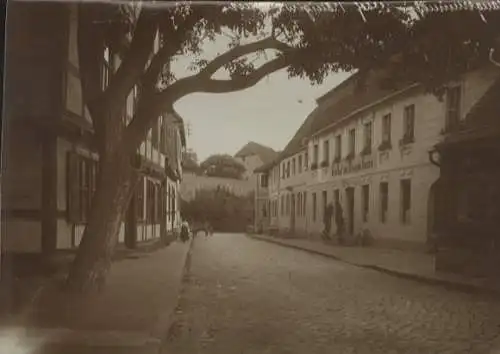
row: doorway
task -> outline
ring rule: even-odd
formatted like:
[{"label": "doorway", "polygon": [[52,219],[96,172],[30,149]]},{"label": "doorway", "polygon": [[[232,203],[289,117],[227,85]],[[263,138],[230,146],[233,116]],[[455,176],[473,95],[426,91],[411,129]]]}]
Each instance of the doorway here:
[{"label": "doorway", "polygon": [[355,208],[354,201],[354,187],[349,187],[347,188],[346,189],[346,203],[347,231],[350,236],[354,233],[354,206]]}]

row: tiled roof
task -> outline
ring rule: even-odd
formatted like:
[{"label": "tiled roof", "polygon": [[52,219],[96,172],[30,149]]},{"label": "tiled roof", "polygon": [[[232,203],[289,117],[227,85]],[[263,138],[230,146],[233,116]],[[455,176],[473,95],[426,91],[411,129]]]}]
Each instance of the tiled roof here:
[{"label": "tiled roof", "polygon": [[259,144],[255,142],[251,141],[244,146],[236,153],[234,157],[243,157],[247,156],[256,155],[260,157],[264,164],[266,164],[274,160],[278,154],[276,151],[269,147]]}]

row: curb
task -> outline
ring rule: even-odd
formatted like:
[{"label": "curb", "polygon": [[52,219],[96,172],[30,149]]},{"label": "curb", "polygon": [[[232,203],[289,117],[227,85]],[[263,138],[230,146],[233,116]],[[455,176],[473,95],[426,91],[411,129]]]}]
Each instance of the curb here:
[{"label": "curb", "polygon": [[361,264],[348,261],[332,254],[303,247],[286,243],[279,240],[275,240],[247,234],[247,237],[260,241],[267,242],[290,248],[307,252],[313,254],[336,260],[356,267],[375,271],[403,279],[410,280],[425,284],[444,287],[449,290],[472,294],[482,294],[500,297],[500,289],[494,289],[478,286],[471,284],[460,283],[447,280],[428,277],[420,275],[397,271],[375,265]]},{"label": "curb", "polygon": [[192,237],[189,242],[189,246],[184,259],[182,270],[181,270],[179,287],[177,290],[177,301],[174,307],[165,312],[160,318],[153,326],[151,332],[151,336],[159,340],[160,342],[160,350],[162,345],[164,345],[168,337],[168,333],[173,325],[174,315],[179,305],[180,299],[183,293],[184,283],[188,273],[190,269],[191,260],[193,249],[194,240]]}]

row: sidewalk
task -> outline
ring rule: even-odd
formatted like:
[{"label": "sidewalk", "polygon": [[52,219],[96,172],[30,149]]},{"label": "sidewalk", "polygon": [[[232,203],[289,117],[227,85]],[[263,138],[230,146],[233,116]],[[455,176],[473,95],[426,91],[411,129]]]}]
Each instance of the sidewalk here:
[{"label": "sidewalk", "polygon": [[284,246],[298,249],[325,256],[357,266],[372,269],[405,278],[433,284],[443,285],[449,288],[470,292],[479,292],[500,295],[500,284],[493,284],[491,280],[466,278],[459,275],[435,272],[434,267],[434,256],[426,253],[369,247],[362,247],[338,246],[319,241],[315,241],[306,239],[289,239],[274,237],[263,235],[247,235],[255,239],[275,243]]},{"label": "sidewalk", "polygon": [[14,352],[7,349],[7,341],[15,332],[20,345],[38,348],[34,353],[97,353],[100,346],[103,353],[112,353],[116,350],[121,353],[154,353],[158,351],[162,341],[168,330],[170,318],[177,304],[183,272],[190,249],[191,242],[186,243],[174,242],[167,247],[151,253],[137,253],[113,263],[106,285],[101,293],[71,300],[55,286],[47,287],[41,292],[23,323],[12,324],[12,328],[4,329],[0,332],[0,352]]}]

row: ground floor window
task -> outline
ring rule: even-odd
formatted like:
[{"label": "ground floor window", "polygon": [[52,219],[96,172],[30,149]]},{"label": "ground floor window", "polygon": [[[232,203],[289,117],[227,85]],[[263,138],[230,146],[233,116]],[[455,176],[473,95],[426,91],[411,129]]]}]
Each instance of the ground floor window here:
[{"label": "ground floor window", "polygon": [[144,221],[145,217],[144,208],[144,191],[145,181],[144,177],[141,177],[139,182],[136,188],[136,213],[138,221]]},{"label": "ground floor window", "polygon": [[91,158],[83,156],[74,152],[69,152],[67,156],[67,210],[68,220],[74,223],[86,223],[89,217],[92,199],[96,189],[97,179],[97,161]]}]

